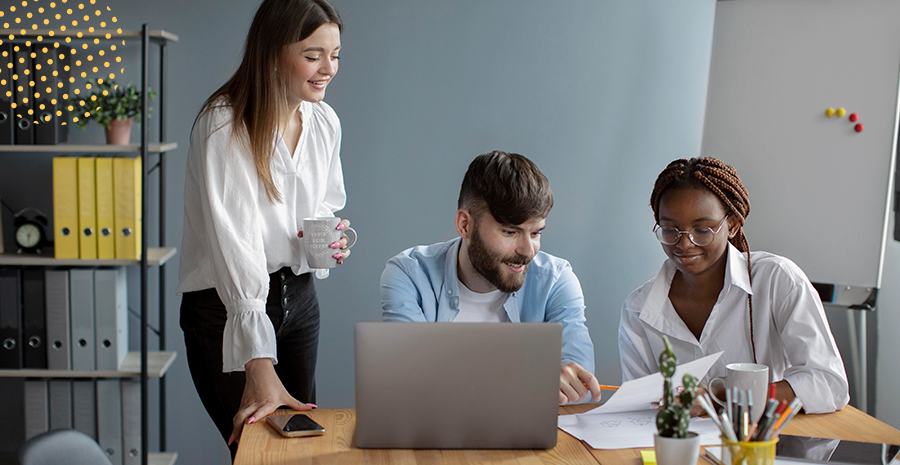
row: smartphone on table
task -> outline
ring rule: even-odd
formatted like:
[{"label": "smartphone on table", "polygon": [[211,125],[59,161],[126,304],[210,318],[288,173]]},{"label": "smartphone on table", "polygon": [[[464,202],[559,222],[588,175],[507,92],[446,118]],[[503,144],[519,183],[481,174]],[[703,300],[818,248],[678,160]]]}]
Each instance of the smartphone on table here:
[{"label": "smartphone on table", "polygon": [[293,415],[270,415],[266,417],[268,423],[284,437],[293,437],[314,436],[323,435],[326,429],[320,425],[306,415],[302,414],[295,414]]}]

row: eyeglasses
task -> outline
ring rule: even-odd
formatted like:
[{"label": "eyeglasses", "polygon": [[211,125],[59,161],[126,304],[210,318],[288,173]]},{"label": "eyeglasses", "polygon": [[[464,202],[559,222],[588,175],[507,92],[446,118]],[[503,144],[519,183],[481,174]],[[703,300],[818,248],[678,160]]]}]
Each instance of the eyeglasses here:
[{"label": "eyeglasses", "polygon": [[676,228],[663,226],[658,224],[654,226],[654,231],[659,241],[665,245],[674,245],[679,242],[682,234],[687,234],[690,241],[695,245],[701,247],[711,244],[715,236],[721,229],[729,215],[726,215],[720,222],[715,230],[709,227],[704,227],[698,226],[686,231],[682,231]]}]

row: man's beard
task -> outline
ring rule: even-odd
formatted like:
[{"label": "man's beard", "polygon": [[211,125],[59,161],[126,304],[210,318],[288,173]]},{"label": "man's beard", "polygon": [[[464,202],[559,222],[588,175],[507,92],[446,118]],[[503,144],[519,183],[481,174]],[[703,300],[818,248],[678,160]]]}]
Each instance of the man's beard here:
[{"label": "man's beard", "polygon": [[[489,249],[480,236],[477,226],[473,228],[468,250],[468,255],[473,268],[489,282],[504,293],[511,293],[520,289],[524,282],[526,272],[531,260],[516,254],[505,258],[495,251]],[[504,262],[514,265],[526,265],[521,273],[503,272]]]}]

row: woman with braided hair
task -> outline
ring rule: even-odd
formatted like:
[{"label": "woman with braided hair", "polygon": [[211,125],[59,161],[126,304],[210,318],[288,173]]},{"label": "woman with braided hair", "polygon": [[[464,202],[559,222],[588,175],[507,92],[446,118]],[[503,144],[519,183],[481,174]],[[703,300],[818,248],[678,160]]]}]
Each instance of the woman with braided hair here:
[{"label": "woman with braided hair", "polygon": [[776,398],[789,400],[799,396],[807,413],[824,413],[842,409],[849,401],[847,377],[819,297],[805,274],[789,259],[761,251],[751,252],[742,228],[750,209],[749,196],[734,168],[713,157],[673,160],[657,178],[650,201],[656,222],[654,231],[668,257],[658,275],[630,294],[623,305],[618,336],[623,379],[627,380],[658,372],[657,360],[664,347],[662,336],[667,335],[679,360],[683,363],[720,351],[724,351],[705,379],[724,376],[727,363],[754,362],[768,365],[770,378],[776,385]]}]

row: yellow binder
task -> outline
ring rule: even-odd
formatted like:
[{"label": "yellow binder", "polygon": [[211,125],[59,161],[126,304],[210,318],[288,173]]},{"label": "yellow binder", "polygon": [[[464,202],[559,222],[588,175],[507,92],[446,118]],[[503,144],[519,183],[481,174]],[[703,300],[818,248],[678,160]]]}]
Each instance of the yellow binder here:
[{"label": "yellow binder", "polygon": [[96,189],[97,235],[97,259],[116,259],[115,237],[113,174],[113,158],[96,158]]},{"label": "yellow binder", "polygon": [[79,256],[83,259],[94,259],[98,258],[97,229],[96,195],[95,186],[95,157],[78,157],[77,161],[78,179],[78,210],[79,232]]},{"label": "yellow binder", "polygon": [[140,259],[141,249],[141,158],[122,158],[118,157],[113,159],[114,212],[116,259]]},{"label": "yellow binder", "polygon": [[55,258],[79,258],[78,192],[77,185],[77,158],[71,157],[54,157],[53,162],[53,190]]}]

